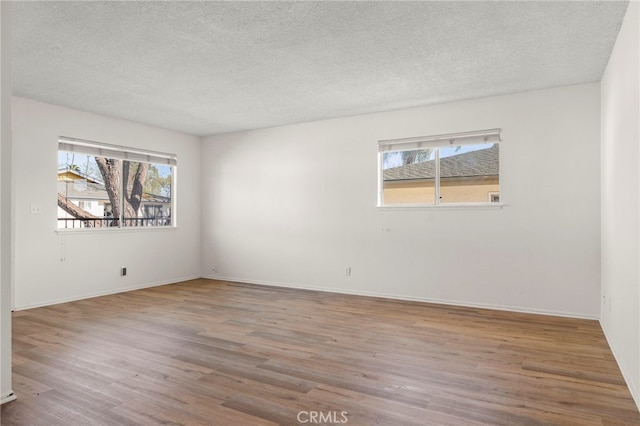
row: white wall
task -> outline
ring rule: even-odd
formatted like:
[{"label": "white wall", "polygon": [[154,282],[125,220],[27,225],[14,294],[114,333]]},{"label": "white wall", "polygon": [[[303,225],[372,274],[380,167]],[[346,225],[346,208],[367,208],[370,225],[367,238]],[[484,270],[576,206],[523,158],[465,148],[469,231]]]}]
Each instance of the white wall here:
[{"label": "white wall", "polygon": [[[202,160],[203,180],[203,275],[241,281],[464,304],[598,318],[600,311],[600,268],[599,87],[597,83],[462,102],[209,137],[204,139]],[[483,129],[503,128],[502,162],[502,201],[509,205],[500,210],[487,209],[398,211],[376,209],[377,140]],[[345,277],[345,267],[352,267],[352,276]]]},{"label": "white wall", "polygon": [[601,84],[602,170],[602,306],[601,323],[621,369],[636,401],[640,407],[640,167],[639,108],[640,89],[639,85],[640,75],[639,59],[640,43],[640,6],[638,2],[630,2],[628,10]]},{"label": "white wall", "polygon": [[0,2],[0,31],[1,35],[0,64],[0,225],[0,404],[15,399],[12,389],[11,362],[11,302],[13,269],[12,254],[13,247],[12,228],[13,207],[12,200],[12,179],[11,172],[12,168],[11,111],[12,33],[12,2]]},{"label": "white wall", "polygon": [[[201,269],[200,260],[200,139],[196,137],[25,99],[13,97],[15,204],[15,305],[18,309],[199,277]],[[59,135],[138,148],[174,153],[178,155],[177,188],[177,229],[108,230],[59,234],[55,233],[57,225],[57,145]],[[31,205],[41,206],[41,214],[30,214]],[[128,267],[128,275],[124,278],[119,275],[121,266]]]}]

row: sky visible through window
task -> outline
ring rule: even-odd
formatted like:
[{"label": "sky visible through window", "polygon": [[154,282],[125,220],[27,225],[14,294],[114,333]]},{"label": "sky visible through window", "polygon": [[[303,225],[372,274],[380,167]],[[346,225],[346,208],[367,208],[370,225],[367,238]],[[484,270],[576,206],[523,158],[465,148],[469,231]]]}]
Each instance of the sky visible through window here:
[{"label": "sky visible through window", "polygon": [[[440,147],[440,159],[445,158],[450,156],[462,154],[468,152],[487,149],[493,147],[493,142],[488,144],[480,144],[446,147]],[[385,154],[384,158],[383,169],[387,169],[402,166],[402,151],[390,152]],[[435,152],[433,149],[428,157],[417,161],[417,163],[427,161],[433,160],[435,156]]]},{"label": "sky visible through window", "polygon": [[[61,169],[71,168],[75,164],[81,173],[98,181],[102,182],[102,177],[95,161],[95,157],[86,155],[60,151],[58,154],[58,168]],[[158,170],[160,177],[166,177],[171,175],[171,166],[154,163],[153,166]]]}]

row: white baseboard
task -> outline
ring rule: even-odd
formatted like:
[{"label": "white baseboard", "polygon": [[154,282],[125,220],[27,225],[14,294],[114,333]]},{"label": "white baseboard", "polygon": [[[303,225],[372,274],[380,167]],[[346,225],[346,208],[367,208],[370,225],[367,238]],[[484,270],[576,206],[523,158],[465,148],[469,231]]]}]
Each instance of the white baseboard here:
[{"label": "white baseboard", "polygon": [[14,400],[18,398],[17,397],[13,391],[11,391],[5,394],[0,397],[0,405],[1,405]]},{"label": "white baseboard", "polygon": [[70,302],[87,299],[109,295],[121,293],[148,288],[164,285],[174,284],[179,282],[202,278],[198,275],[194,275],[185,277],[159,281],[135,286],[110,290],[102,292],[91,293],[65,298],[57,299],[35,304],[15,306],[14,311],[17,311],[47,306]]},{"label": "white baseboard", "polygon": [[577,313],[524,307],[508,305],[487,304],[456,300],[438,299],[434,298],[406,296],[397,294],[354,290],[331,287],[324,287],[306,286],[297,284],[214,275],[194,275],[168,280],[164,280],[130,287],[80,295],[67,298],[57,299],[35,304],[15,306],[16,311],[87,299],[103,296],[176,283],[201,278],[242,283],[299,289],[324,292],[393,299],[457,306],[515,312],[557,316],[582,319],[599,320],[599,316]]},{"label": "white baseboard", "polygon": [[242,283],[299,289],[326,292],[383,298],[399,300],[403,300],[446,305],[513,312],[556,316],[579,319],[599,320],[598,315],[590,315],[579,313],[531,308],[518,306],[486,304],[455,300],[439,299],[424,297],[414,297],[395,294],[353,290],[347,290],[339,288],[329,287],[316,287],[300,285],[289,283],[274,282],[233,277],[228,277],[212,275],[206,275],[201,278]]},{"label": "white baseboard", "polygon": [[602,321],[600,321],[601,329],[602,329],[608,344],[616,361],[625,381],[630,392],[639,410],[640,410],[640,394],[639,390],[634,388],[633,382],[630,375],[620,362],[614,345],[612,345],[612,341],[607,331],[606,327]]}]

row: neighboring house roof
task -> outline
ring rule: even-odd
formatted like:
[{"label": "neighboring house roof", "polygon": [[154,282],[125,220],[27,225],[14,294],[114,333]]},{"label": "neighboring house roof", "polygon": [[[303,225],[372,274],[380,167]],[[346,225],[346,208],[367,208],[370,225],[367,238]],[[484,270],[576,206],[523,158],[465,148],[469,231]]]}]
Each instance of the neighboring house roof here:
[{"label": "neighboring house roof", "polygon": [[68,167],[63,167],[58,169],[58,173],[59,181],[62,177],[62,179],[75,180],[79,180],[83,179],[93,183],[102,183],[102,181],[100,180]]},{"label": "neighboring house roof", "polygon": [[107,201],[109,200],[107,192],[104,185],[82,180],[72,180],[70,181],[58,181],[58,192],[68,199],[89,200],[103,200]]},{"label": "neighboring house roof", "polygon": [[[460,154],[454,155],[440,159],[440,178],[468,177],[499,175],[499,147],[497,143],[491,147],[486,149],[473,151]],[[429,160],[423,162],[390,168],[383,171],[383,177],[384,181],[408,180],[423,179],[431,179],[435,178],[435,160]]]}]

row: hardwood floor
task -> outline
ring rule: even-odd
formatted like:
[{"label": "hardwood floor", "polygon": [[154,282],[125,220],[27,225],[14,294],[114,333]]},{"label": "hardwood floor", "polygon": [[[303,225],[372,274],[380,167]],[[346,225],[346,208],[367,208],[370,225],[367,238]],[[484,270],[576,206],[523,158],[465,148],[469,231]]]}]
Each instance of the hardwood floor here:
[{"label": "hardwood floor", "polygon": [[19,399],[1,407],[1,425],[264,425],[327,424],[376,425],[640,425],[640,415],[623,380],[597,321],[592,321],[447,306],[203,280],[182,283],[17,312],[13,316],[14,389]]}]

